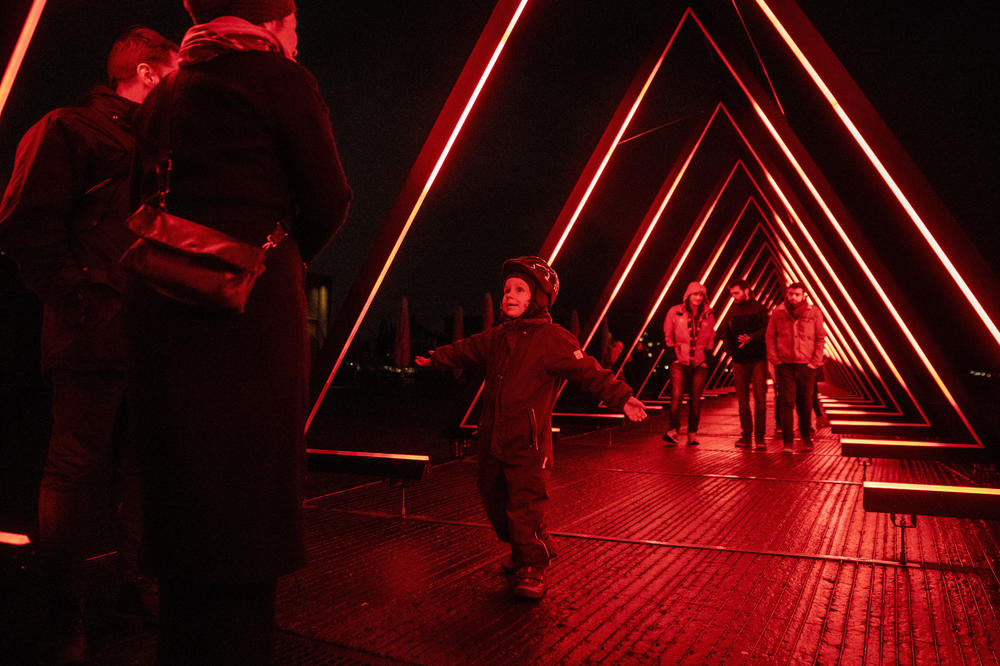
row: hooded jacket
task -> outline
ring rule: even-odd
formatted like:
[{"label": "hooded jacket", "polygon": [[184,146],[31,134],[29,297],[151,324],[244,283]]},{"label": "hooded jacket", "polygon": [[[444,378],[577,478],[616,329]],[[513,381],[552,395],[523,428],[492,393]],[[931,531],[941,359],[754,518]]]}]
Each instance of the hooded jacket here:
[{"label": "hooded jacket", "polygon": [[613,409],[620,410],[632,394],[632,389],[582,351],[577,340],[569,331],[553,323],[547,311],[538,315],[507,320],[483,332],[435,349],[430,358],[432,367],[442,369],[484,366],[486,371],[479,426],[480,448],[506,463],[535,461],[544,468],[551,467],[552,453],[551,418],[558,382],[566,378],[606,403]]},{"label": "hooded jacket", "polygon": [[802,315],[797,318],[793,317],[787,308],[786,303],[781,303],[773,309],[765,334],[768,362],[775,365],[786,363],[806,364],[813,369],[820,367],[823,362],[826,336],[822,312],[810,303],[804,304]]},{"label": "hooded jacket", "polygon": [[[664,322],[664,339],[666,347],[675,351],[677,361],[685,365],[707,365],[708,351],[713,347],[715,321],[714,314],[707,301],[707,292],[704,286],[696,282],[691,282],[685,291],[683,302],[671,308],[666,315]],[[690,295],[701,292],[704,296],[702,311],[697,323],[697,337],[692,341],[691,332],[691,315],[686,306]]]}]

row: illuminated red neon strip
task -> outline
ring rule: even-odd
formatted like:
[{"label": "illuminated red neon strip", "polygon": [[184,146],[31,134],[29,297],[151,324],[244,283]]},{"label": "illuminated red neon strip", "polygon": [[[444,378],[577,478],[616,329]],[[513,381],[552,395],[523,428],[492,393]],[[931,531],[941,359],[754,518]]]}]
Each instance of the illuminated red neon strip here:
[{"label": "illuminated red neon strip", "polygon": [[982,450],[982,446],[967,444],[933,442],[906,440],[892,440],[860,438],[846,438],[841,438],[841,444],[852,444],[871,445],[906,448],[920,448],[943,449],[947,450],[954,449]]},{"label": "illuminated red neon strip", "polygon": [[[870,401],[874,395],[880,404],[885,404],[866,372],[854,371],[855,366],[860,368],[861,364],[840,328],[837,319],[830,316],[827,307],[832,308],[857,345],[859,345],[858,351],[864,356],[872,372],[882,385],[886,394],[893,403],[898,413],[903,413],[881,375],[853,333],[836,304],[813,269],[811,263],[804,257],[787,230],[782,227],[781,231],[788,237],[790,245],[795,248],[807,270],[803,270],[788,247],[778,236],[780,230],[772,230],[769,235],[773,234],[772,247],[777,247],[779,255],[783,256],[784,262],[792,267],[798,279],[802,279],[812,293],[822,292],[827,300],[816,300],[816,304],[825,315],[825,324],[830,332],[828,340],[834,348],[850,357],[852,362],[849,366],[861,385],[867,383],[871,390]],[[807,271],[819,288],[815,288],[807,275]],[[769,228],[773,223],[765,215],[766,224]],[[789,284],[790,278],[786,277],[785,284]],[[778,300],[782,300],[784,294],[780,294]]]},{"label": "illuminated red neon strip", "polygon": [[33,0],[6,68],[3,77],[0,81],[0,116],[8,99],[18,72],[22,63],[46,3],[46,0]]},{"label": "illuminated red neon strip", "polygon": [[[855,341],[855,348],[862,354],[874,376],[879,379],[896,408],[900,409],[892,393],[885,384],[884,380],[844,317],[836,303],[827,290],[824,282],[820,279],[786,227],[755,179],[748,171],[751,179],[761,196],[768,205],[775,222],[800,258],[829,305],[837,315],[849,336]],[[858,309],[854,301],[825,258],[825,256],[812,239],[808,231],[799,219],[799,227],[806,237],[827,272],[867,333],[872,342],[920,414],[926,419],[914,396],[884,349]],[[790,205],[764,164],[735,120],[727,111],[727,116],[764,173],[787,209]],[[780,248],[787,253],[789,261],[795,264],[792,254],[781,240],[777,239]],[[826,316],[830,316],[824,309],[824,305],[822,301],[817,303]],[[805,279],[805,273],[796,265],[800,275]],[[795,212],[791,209],[790,214],[797,220]]]},{"label": "illuminated red neon strip", "polygon": [[605,169],[627,128],[638,109],[646,93],[654,80],[684,21],[685,17],[691,12],[687,9],[667,43],[661,54],[651,70],[625,118],[580,200],[554,248],[547,258],[548,262],[552,264],[560,251]]},{"label": "illuminated red neon strip", "polygon": [[[750,205],[749,197],[737,215],[725,235],[721,240],[699,279],[699,282],[704,285],[707,284],[710,275],[716,264],[738,225],[740,219]],[[733,167],[726,180],[727,185],[738,167],[739,163]],[[713,299],[712,306],[713,308],[717,299]],[[727,275],[726,282],[729,279]]]},{"label": "illuminated red neon strip", "polygon": [[[981,443],[978,435],[930,361],[857,250],[844,231],[821,195],[752,94],[698,18],[692,13],[692,19],[698,23],[707,39],[747,97],[753,109],[797,173],[820,207],[871,284],[900,329],[947,400],[975,440]],[[795,220],[811,245],[817,252],[822,262],[827,263],[822,254],[774,180],[768,172],[768,180],[779,194],[786,208]],[[867,322],[857,312],[860,323],[867,329]],[[872,341],[881,349],[881,345],[872,332]],[[915,404],[925,420],[926,416],[914,399]],[[840,283],[835,273],[831,272],[831,278]],[[898,373],[894,365],[890,365],[894,373]],[[905,386],[900,375],[896,378]]]},{"label": "illuminated red neon strip", "polygon": [[[686,173],[689,166],[716,117],[719,108],[718,105],[710,118],[709,118],[697,140],[692,147],[668,190],[664,195],[655,213],[651,219],[638,245],[629,260],[610,295],[602,307],[601,313],[597,318],[585,340],[581,343],[581,348],[586,349],[598,330],[601,322],[624,283],[652,233],[655,229],[665,209]],[[696,236],[701,233],[725,188],[723,187],[702,218]]]},{"label": "illuminated red neon strip", "polygon": [[[801,260],[825,297],[827,305],[832,308],[855,343],[859,352],[863,355],[873,373],[880,382],[899,413],[902,412],[877,369],[853,333],[839,309],[822,282],[791,236],[790,232],[780,223],[780,219],[770,202],[769,198],[762,192],[754,176],[747,170],[747,175],[779,223],[781,234],[785,236],[798,253]],[[773,223],[759,207],[755,198],[753,202],[767,225],[763,232],[771,239],[770,247],[776,248],[783,259],[782,263],[790,265],[797,275],[801,277],[813,292],[817,292],[787,246],[778,236],[778,230],[767,231]],[[829,338],[833,345],[837,345],[853,359],[854,364],[861,365],[840,329],[835,318],[831,317],[827,311],[823,301],[819,300],[815,303],[823,311],[832,334]],[[730,115],[730,120],[746,143],[746,138]],[[875,388],[871,386],[874,396],[879,395]],[[747,142],[748,149],[757,157],[752,148]],[[870,383],[867,374],[862,373],[863,377]],[[789,283],[789,276],[785,275],[785,283]],[[764,164],[759,163],[762,169]]]},{"label": "illuminated red neon strip", "polygon": [[826,99],[855,141],[864,153],[916,227],[986,327],[998,345],[1000,345],[1000,330],[976,297],[959,272],[879,158],[797,44],[764,0],[755,0],[762,10]]},{"label": "illuminated red neon strip", "polygon": [[510,37],[528,1],[520,0],[492,53],[450,134],[406,219],[405,223],[380,272],[360,312],[306,421],[305,429],[307,432],[327,392],[383,281],[409,229],[417,215],[438,174],[450,152],[494,67]]}]

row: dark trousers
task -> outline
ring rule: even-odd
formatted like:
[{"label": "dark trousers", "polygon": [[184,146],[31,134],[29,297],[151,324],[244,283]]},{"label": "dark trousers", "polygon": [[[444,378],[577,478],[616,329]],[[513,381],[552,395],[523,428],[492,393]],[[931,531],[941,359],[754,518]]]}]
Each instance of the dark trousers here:
[{"label": "dark trousers", "polygon": [[553,554],[551,537],[547,533],[545,523],[545,512],[548,502],[547,486],[551,470],[542,468],[530,457],[525,457],[524,464],[508,464],[485,452],[479,455],[478,480],[477,484],[485,511],[499,539],[510,544],[513,558],[516,564],[545,568]]},{"label": "dark trousers", "polygon": [[260,665],[269,663],[274,632],[275,580],[248,583],[226,584],[194,582],[181,579],[162,578],[159,583],[160,607],[158,630],[157,664],[161,666]]},{"label": "dark trousers", "polygon": [[687,388],[688,400],[688,432],[693,433],[697,432],[699,426],[701,398],[707,375],[707,367],[686,365],[675,361],[670,367],[671,396],[670,413],[670,428],[676,430],[680,429],[680,409],[683,396]]},{"label": "dark trousers", "polygon": [[134,451],[127,446],[121,406],[125,380],[123,373],[65,370],[52,370],[51,375],[53,393],[52,408],[52,430],[39,493],[39,554],[55,624],[78,613],[83,585],[81,578],[82,563],[95,546],[94,536],[107,526],[116,527],[120,561],[127,571],[134,571],[141,516]]},{"label": "dark trousers", "polygon": [[[752,435],[757,441],[765,438],[766,412],[767,371],[767,362],[762,360],[745,363],[733,362],[733,374],[739,408],[739,414],[742,438],[749,439]],[[753,413],[750,407],[750,395],[751,383],[753,392],[754,402]]]},{"label": "dark trousers", "polygon": [[815,381],[816,371],[805,364],[795,364],[783,363],[775,367],[776,378],[779,385],[779,398],[781,405],[781,420],[783,439],[786,444],[791,443],[794,437],[793,422],[793,411],[798,414],[800,436],[804,439],[811,439],[811,420],[813,396],[815,389]]}]

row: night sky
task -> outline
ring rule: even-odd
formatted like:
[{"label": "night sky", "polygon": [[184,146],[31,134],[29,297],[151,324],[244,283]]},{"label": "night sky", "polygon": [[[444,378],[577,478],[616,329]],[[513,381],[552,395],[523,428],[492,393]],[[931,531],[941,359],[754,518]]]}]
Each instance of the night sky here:
[{"label": "night sky", "polygon": [[[392,318],[401,294],[409,298],[411,312],[428,327],[439,329],[456,304],[477,314],[485,291],[498,289],[498,265],[506,255],[536,253],[622,94],[671,11],[663,1],[587,2],[559,1],[529,4],[519,41],[513,40],[484,97],[452,159],[454,170],[445,169],[375,307],[366,330],[370,333],[378,318]],[[329,252],[314,263],[313,269],[334,276],[333,307],[342,299],[494,4],[477,0],[368,1],[359,3],[300,2],[300,61],[315,73],[331,109],[335,133],[356,198],[348,222]],[[992,115],[997,100],[998,12],[989,2],[917,3],[902,0],[844,4],[810,0],[799,3],[986,258],[996,256],[1000,243],[995,223],[1000,197],[996,189],[998,135]],[[19,136],[50,108],[73,103],[92,84],[102,81],[106,51],[114,36],[133,23],[144,23],[179,42],[189,22],[178,2],[153,3],[65,0],[49,4],[0,124],[0,183],[6,183]],[[2,56],[8,54],[20,21],[7,18],[26,12],[29,2],[14,2],[4,14]]]}]

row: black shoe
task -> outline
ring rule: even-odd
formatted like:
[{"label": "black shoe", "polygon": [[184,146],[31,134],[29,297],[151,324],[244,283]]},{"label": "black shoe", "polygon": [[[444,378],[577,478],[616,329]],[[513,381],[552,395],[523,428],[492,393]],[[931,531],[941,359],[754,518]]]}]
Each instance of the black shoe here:
[{"label": "black shoe", "polygon": [[766,444],[763,438],[755,440],[754,449],[760,451],[766,451]]},{"label": "black shoe", "polygon": [[735,446],[741,448],[745,448],[750,447],[751,443],[750,438],[742,436],[735,441]]},{"label": "black shoe", "polygon": [[675,446],[677,443],[676,438],[678,437],[678,433],[676,429],[672,428],[662,435],[662,439],[666,444],[668,446]]},{"label": "black shoe", "polygon": [[806,437],[802,439],[802,445],[803,449],[809,449],[809,450],[813,449],[813,442],[811,438]]},{"label": "black shoe", "polygon": [[693,446],[699,445],[697,438],[697,432],[688,432],[687,435],[687,444]]}]

